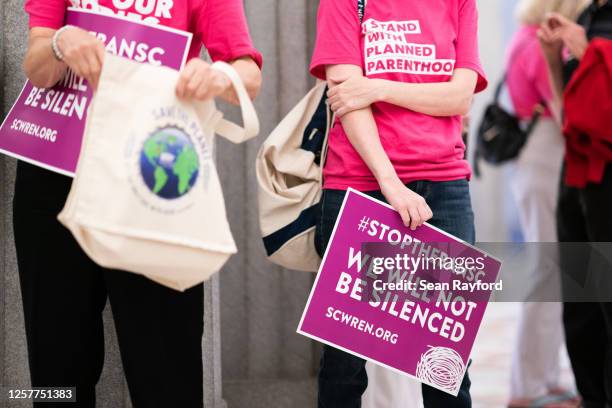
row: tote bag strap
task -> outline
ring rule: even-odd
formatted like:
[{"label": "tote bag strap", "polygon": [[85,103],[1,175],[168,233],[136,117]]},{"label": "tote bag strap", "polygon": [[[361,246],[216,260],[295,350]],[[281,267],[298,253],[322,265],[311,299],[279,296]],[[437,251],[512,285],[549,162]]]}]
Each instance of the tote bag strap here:
[{"label": "tote bag strap", "polygon": [[215,130],[217,134],[224,137],[234,143],[242,143],[256,136],[259,132],[259,121],[253,104],[240,77],[235,69],[230,65],[221,61],[217,61],[211,65],[211,68],[220,71],[228,76],[238,97],[239,102],[243,119],[243,126],[238,125],[226,119],[221,119]]},{"label": "tote bag strap", "polygon": [[[329,133],[334,124],[335,120],[335,114],[332,110],[330,105],[326,100],[327,119],[325,136],[323,142],[321,153],[320,164],[319,163],[321,174],[319,181],[320,185],[323,186],[323,177],[322,175],[325,164],[327,158],[329,138]],[[327,98],[326,94],[328,89],[325,85],[322,98]]]}]

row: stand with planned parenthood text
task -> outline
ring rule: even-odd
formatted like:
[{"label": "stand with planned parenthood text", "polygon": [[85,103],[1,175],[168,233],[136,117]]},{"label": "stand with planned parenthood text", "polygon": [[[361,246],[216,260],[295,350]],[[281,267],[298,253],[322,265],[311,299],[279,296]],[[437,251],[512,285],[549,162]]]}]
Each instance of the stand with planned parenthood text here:
[{"label": "stand with planned parenthood text", "polygon": [[[31,82],[27,81],[19,97],[0,128],[0,152],[10,156],[68,176],[74,175],[81,148],[86,119],[93,92],[87,81],[68,71],[64,78],[54,87],[47,89],[35,87]],[[112,16],[79,9],[68,9],[65,22],[88,31],[97,36],[105,45],[107,52],[140,62],[179,70],[185,63],[193,34],[159,25],[154,26],[116,16]]]},{"label": "stand with planned parenthood text", "polygon": [[349,188],[320,269],[298,328],[299,333],[411,377],[453,395],[457,395],[469,361],[471,352],[492,291],[501,289],[502,282],[497,280],[501,265],[499,261],[476,248],[427,224],[413,231],[403,225],[401,218],[391,207]]}]

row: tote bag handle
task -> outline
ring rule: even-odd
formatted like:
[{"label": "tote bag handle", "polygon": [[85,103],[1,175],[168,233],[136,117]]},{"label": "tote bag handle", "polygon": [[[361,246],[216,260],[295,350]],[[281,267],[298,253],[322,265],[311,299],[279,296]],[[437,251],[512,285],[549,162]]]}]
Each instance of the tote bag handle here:
[{"label": "tote bag handle", "polygon": [[240,126],[226,119],[221,119],[215,130],[217,134],[224,137],[234,143],[242,143],[256,136],[259,132],[259,121],[253,104],[240,77],[235,69],[230,65],[221,61],[217,61],[211,65],[211,68],[219,71],[227,75],[231,81],[239,101],[243,119],[243,126]]}]

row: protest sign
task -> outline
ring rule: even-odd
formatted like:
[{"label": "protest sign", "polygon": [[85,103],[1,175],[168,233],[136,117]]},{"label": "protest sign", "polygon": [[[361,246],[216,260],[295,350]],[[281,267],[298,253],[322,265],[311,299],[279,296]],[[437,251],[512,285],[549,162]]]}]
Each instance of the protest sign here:
[{"label": "protest sign", "polygon": [[411,377],[456,396],[468,364],[472,348],[492,291],[501,289],[502,282],[496,282],[502,263],[480,250],[438,229],[426,224],[413,231],[403,225],[401,218],[391,207],[355,190],[349,189],[298,328],[299,333]]},{"label": "protest sign", "polygon": [[[0,127],[0,152],[16,158],[65,175],[73,176],[80,152],[88,108],[93,94],[88,82],[68,70],[64,78],[56,85],[50,89],[37,88],[27,81],[19,97]],[[178,70],[185,64],[193,34],[160,25],[152,25],[117,16],[108,15],[86,10],[69,8],[66,15],[66,24],[76,26],[88,31],[97,36],[105,45],[107,52],[140,62],[165,66]]]}]

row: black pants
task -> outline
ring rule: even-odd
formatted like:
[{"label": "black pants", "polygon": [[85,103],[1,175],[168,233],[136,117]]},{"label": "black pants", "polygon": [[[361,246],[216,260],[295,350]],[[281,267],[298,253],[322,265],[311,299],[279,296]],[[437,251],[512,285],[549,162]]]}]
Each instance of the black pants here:
[{"label": "black pants", "polygon": [[[324,345],[321,360],[321,364],[318,380],[319,389],[318,402],[319,408],[361,408],[361,398],[367,387],[368,383],[365,360],[330,346]],[[468,182],[464,180],[441,182],[417,181],[408,186],[411,190],[424,197],[435,215],[429,222],[433,225],[470,243],[474,243],[475,238],[474,217],[472,209]],[[316,246],[319,254],[323,254],[328,244],[346,192],[335,190],[325,190],[321,200],[321,218],[317,229]],[[459,393],[456,397],[427,385],[422,386],[424,408],[471,408],[470,381],[467,371],[461,384]],[[380,191],[374,191],[367,194],[381,201],[387,201]]]},{"label": "black pants", "polygon": [[[585,408],[603,408],[612,405],[612,303],[565,302],[563,316],[567,347],[578,389],[584,401]],[[559,242],[612,242],[612,216],[610,212],[612,208],[612,166],[608,166],[602,183],[598,185],[589,184],[586,188],[582,189],[568,187],[562,183],[560,193],[557,220]],[[561,265],[564,278],[575,276],[582,273],[589,263],[589,250],[583,251],[561,251]]]},{"label": "black pants", "polygon": [[14,205],[14,225],[32,385],[38,387],[76,387],[77,404],[39,404],[45,408],[68,405],[72,407],[95,407],[95,386],[102,371],[104,356],[104,342],[102,313],[108,296],[114,317],[123,365],[133,404],[137,408],[170,407],[201,408],[203,404],[203,376],[201,343],[203,332],[203,285],[181,293],[166,288],[136,274],[103,269],[87,258],[70,233],[55,219],[66,199],[71,179],[20,162],[18,167]]}]

